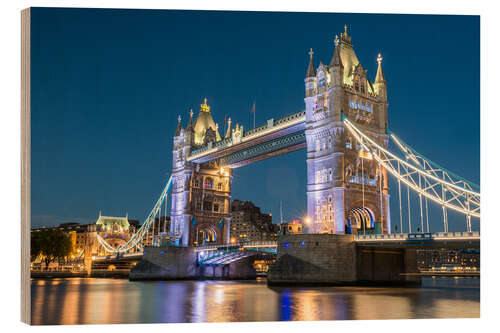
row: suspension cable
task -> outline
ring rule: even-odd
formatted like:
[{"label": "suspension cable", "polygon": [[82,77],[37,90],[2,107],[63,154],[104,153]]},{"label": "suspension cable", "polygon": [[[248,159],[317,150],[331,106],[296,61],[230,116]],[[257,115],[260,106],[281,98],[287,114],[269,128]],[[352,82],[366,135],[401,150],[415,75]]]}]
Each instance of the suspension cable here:
[{"label": "suspension cable", "polygon": [[[401,228],[400,233],[403,233],[403,209],[401,201],[401,180],[398,179],[398,183],[399,201],[399,227]],[[399,171],[399,163],[398,165],[398,173]]]},{"label": "suspension cable", "polygon": [[427,198],[425,198],[425,202],[426,218],[427,231],[429,234],[430,230],[429,227],[429,223],[428,206],[428,202]]},{"label": "suspension cable", "polygon": [[413,232],[412,231],[411,226],[411,214],[410,197],[410,188],[411,187],[407,186],[407,190],[408,208],[408,215],[409,233]]},{"label": "suspension cable", "polygon": [[[381,230],[382,234],[384,233],[383,226],[383,201],[384,199],[382,191],[382,168],[380,164],[379,165],[379,184],[380,202],[380,218]],[[387,232],[390,233],[390,226],[389,229]]]},{"label": "suspension cable", "polygon": [[[420,213],[420,217],[421,231],[422,234],[424,232],[423,211],[422,195],[419,192]],[[419,187],[421,187],[421,176],[419,173]]]},{"label": "suspension cable", "polygon": [[[365,208],[365,200],[364,183],[364,172],[363,161],[363,157],[361,157],[362,176],[362,196],[363,212]],[[363,221],[363,229],[365,235],[366,233],[366,221]]]},{"label": "suspension cable", "polygon": [[[450,182],[444,179],[446,173],[442,173],[443,179],[434,173],[437,170],[428,170],[421,166],[403,160],[390,152],[354,126],[346,117],[344,121],[346,127],[368,152],[379,151],[384,155],[381,159],[377,154],[373,154],[376,160],[395,177],[414,191],[446,208],[452,209],[465,215],[469,214],[472,217],[480,218],[480,194],[468,188],[466,183]],[[418,180],[414,180],[418,174],[424,177],[427,185],[424,187],[418,187]],[[470,194],[471,209],[467,209],[464,201],[465,193]],[[450,196],[448,197],[437,192],[439,187],[444,188]],[[400,165],[405,169],[398,172],[396,165]],[[446,221],[446,210],[444,210],[445,218]],[[403,175],[399,172],[404,171]]]}]

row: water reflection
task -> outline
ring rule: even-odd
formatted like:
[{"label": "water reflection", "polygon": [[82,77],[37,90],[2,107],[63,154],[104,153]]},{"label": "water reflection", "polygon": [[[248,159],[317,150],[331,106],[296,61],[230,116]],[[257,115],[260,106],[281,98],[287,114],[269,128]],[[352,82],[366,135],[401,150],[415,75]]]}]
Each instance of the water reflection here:
[{"label": "water reflection", "polygon": [[52,280],[32,280],[32,318],[34,324],[85,324],[173,322],[281,321],[300,320],[373,319],[479,317],[479,279],[430,279],[424,283],[422,288],[377,288],[355,287],[295,288],[268,288],[265,280],[251,281],[180,281],[158,282],[133,282],[117,279],[56,279]]}]

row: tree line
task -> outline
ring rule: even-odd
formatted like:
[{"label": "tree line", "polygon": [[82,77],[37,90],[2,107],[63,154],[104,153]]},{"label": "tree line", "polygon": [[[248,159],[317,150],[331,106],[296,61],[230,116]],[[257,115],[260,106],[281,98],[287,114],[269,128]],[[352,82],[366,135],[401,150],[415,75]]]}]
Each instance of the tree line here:
[{"label": "tree line", "polygon": [[50,263],[57,260],[61,260],[69,256],[73,252],[71,239],[60,229],[54,229],[42,229],[38,231],[32,231],[31,234],[31,248],[30,246],[31,261],[35,261],[40,255],[45,265],[46,270]]}]

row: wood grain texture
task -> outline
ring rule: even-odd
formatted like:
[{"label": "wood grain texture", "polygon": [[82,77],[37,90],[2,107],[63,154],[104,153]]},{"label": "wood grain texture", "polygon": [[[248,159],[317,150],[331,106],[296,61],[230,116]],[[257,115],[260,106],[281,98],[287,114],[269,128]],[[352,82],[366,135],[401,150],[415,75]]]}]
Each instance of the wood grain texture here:
[{"label": "wood grain texture", "polygon": [[30,107],[31,103],[30,94],[30,43],[31,27],[30,23],[31,15],[30,7],[21,11],[21,321],[27,324],[31,324],[31,303],[30,280],[30,233],[31,225],[30,221],[31,213],[30,191],[31,181],[31,162],[30,158],[31,154],[30,135]]}]

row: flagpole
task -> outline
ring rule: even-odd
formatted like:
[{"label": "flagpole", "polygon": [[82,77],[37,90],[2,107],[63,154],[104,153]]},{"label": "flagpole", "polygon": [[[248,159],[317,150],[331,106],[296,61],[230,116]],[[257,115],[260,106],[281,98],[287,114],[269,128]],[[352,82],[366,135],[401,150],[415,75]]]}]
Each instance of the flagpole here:
[{"label": "flagpole", "polygon": [[256,110],[256,104],[254,100],[252,107],[252,111],[254,118],[253,124],[253,128],[255,128]]}]

